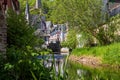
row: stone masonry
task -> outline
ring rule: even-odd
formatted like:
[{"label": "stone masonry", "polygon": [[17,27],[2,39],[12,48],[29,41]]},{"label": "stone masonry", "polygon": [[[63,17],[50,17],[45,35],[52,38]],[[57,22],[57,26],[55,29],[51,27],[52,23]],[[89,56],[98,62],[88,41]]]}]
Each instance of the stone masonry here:
[{"label": "stone masonry", "polygon": [[2,52],[2,54],[5,54],[6,53],[6,49],[7,37],[7,27],[5,22],[5,18],[2,12],[2,10],[0,10],[0,56]]}]

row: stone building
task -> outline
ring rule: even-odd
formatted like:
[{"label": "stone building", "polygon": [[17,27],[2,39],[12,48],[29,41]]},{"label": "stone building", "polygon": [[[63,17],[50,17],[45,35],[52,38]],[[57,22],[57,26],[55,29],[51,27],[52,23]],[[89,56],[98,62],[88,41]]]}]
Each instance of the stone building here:
[{"label": "stone building", "polygon": [[7,28],[4,16],[1,9],[0,10],[0,53],[5,53],[6,52],[6,48],[7,36]]},{"label": "stone building", "polygon": [[38,11],[38,13],[32,14],[32,12],[30,12],[29,6],[28,2],[26,2],[26,6],[25,13],[26,19],[29,24],[36,29],[35,34],[37,36],[44,39],[46,45],[47,44],[48,44],[50,34],[49,36],[50,32],[50,30],[51,22],[47,21],[46,22],[46,17],[40,14],[42,13],[41,10],[42,5],[41,4],[41,0],[36,0],[36,2],[35,7],[33,11],[35,12]]},{"label": "stone building", "polygon": [[4,53],[2,54],[6,53],[7,39],[7,27],[5,19],[5,14],[7,9],[10,8],[17,12],[18,14],[19,12],[19,4],[18,0],[0,0],[0,53]]}]

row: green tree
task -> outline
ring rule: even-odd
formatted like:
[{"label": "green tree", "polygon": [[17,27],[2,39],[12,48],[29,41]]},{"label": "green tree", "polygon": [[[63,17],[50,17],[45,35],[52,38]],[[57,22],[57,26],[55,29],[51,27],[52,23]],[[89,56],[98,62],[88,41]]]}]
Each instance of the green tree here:
[{"label": "green tree", "polygon": [[[115,27],[114,30],[113,27],[109,27],[111,23],[111,20],[107,20],[109,19],[108,14],[102,9],[104,9],[103,4],[104,3],[100,0],[54,0],[51,2],[49,2],[53,4],[52,5],[48,5],[51,11],[50,12],[48,15],[50,17],[47,17],[55,23],[64,23],[68,22],[69,26],[69,28],[77,30],[75,31],[78,32],[84,32],[84,33],[89,35],[93,37],[91,38],[96,38],[100,44],[104,45],[107,44],[111,43],[111,38],[114,39],[114,37],[113,30],[115,31],[116,29]],[[103,25],[107,25],[109,28],[106,29],[109,31],[104,31]],[[104,35],[104,39],[103,37]]]},{"label": "green tree", "polygon": [[120,15],[116,15],[116,16],[111,17],[108,22],[103,25],[97,29],[100,31],[96,34],[97,39],[99,39],[100,43],[104,45],[105,44],[109,44],[113,42],[118,42],[120,37],[119,34],[120,26],[120,22],[119,18],[120,20]]},{"label": "green tree", "polygon": [[77,40],[76,31],[71,29],[71,30],[68,31],[67,36],[67,37],[66,41],[65,41],[60,44],[64,47],[68,47],[72,49],[76,48],[77,44]]},{"label": "green tree", "polygon": [[[30,6],[30,8],[33,8],[35,5],[36,0],[28,0],[28,2]],[[22,8],[25,8],[26,4],[26,2],[27,0],[22,1],[24,0],[19,0],[20,4],[21,9]]]}]

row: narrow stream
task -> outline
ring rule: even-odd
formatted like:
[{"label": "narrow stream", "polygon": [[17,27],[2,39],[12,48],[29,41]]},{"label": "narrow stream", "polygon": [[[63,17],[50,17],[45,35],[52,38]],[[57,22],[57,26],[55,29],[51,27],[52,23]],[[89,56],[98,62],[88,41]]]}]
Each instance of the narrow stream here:
[{"label": "narrow stream", "polygon": [[68,79],[66,80],[120,80],[120,68],[119,70],[117,69],[104,68],[98,69],[94,69],[87,67],[84,66],[74,62],[69,61],[68,64],[67,69],[68,75]]}]

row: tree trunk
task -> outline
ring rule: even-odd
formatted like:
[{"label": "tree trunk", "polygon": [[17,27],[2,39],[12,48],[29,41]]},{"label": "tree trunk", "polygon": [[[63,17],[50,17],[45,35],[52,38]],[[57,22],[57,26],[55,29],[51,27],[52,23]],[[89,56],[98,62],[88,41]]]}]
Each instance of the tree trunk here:
[{"label": "tree trunk", "polygon": [[[6,53],[6,49],[7,35],[7,28],[5,18],[3,14],[3,12],[1,8],[0,9],[0,55],[3,55]],[[1,54],[1,53],[2,53],[3,54]]]},{"label": "tree trunk", "polygon": [[36,7],[37,9],[41,7],[41,0],[36,0]]}]

